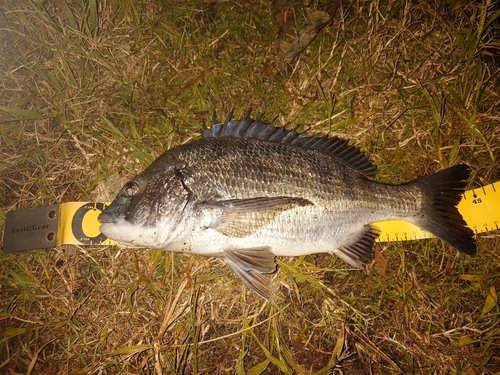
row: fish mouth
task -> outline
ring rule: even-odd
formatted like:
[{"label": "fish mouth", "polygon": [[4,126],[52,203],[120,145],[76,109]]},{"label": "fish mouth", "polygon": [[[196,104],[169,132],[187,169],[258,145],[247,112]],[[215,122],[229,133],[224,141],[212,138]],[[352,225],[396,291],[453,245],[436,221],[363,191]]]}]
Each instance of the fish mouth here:
[{"label": "fish mouth", "polygon": [[100,223],[100,232],[108,238],[121,243],[129,245],[160,248],[165,244],[165,240],[157,237],[161,234],[156,227],[150,227],[132,224],[127,220],[125,220],[125,215],[117,215],[110,213],[104,212],[99,215],[98,220]]},{"label": "fish mouth", "polygon": [[109,238],[117,240],[119,231],[119,226],[124,220],[124,215],[119,215],[111,213],[104,211],[98,216],[98,220],[100,223],[100,230],[103,234]]},{"label": "fish mouth", "polygon": [[102,224],[114,224],[118,223],[122,221],[124,217],[123,215],[118,215],[106,212],[102,212],[98,217],[98,221]]}]

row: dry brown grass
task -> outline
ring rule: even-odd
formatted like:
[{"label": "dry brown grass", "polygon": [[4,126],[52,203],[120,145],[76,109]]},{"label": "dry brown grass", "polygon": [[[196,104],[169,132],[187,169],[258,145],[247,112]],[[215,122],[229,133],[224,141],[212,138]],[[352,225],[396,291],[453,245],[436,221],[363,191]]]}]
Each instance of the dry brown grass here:
[{"label": "dry brown grass", "polygon": [[[203,121],[209,121],[213,110],[221,117],[234,107],[239,115],[250,107],[281,123],[303,124],[314,131],[350,137],[367,151],[380,166],[379,179],[388,182],[400,182],[464,161],[475,170],[471,187],[498,181],[499,122],[499,2],[361,1],[343,4],[331,22],[291,66],[276,57],[274,45],[278,31],[271,2],[184,1],[177,3],[127,0],[49,2],[4,0],[0,6],[0,222],[8,210],[90,198],[109,200],[118,181],[129,178],[165,150],[199,135]],[[354,272],[338,259],[323,255],[278,260],[281,267],[275,277],[278,299],[270,304],[246,289],[220,261],[143,249],[66,246],[20,254],[0,254],[0,373],[55,374],[218,373],[255,374],[495,374],[500,372],[500,327],[497,294],[500,273],[499,236],[494,232],[478,236],[479,253],[469,259],[437,241],[382,244],[380,250],[389,263],[386,274]],[[320,1],[293,5],[288,13],[293,21],[282,37],[289,41],[313,9],[332,10]]]}]

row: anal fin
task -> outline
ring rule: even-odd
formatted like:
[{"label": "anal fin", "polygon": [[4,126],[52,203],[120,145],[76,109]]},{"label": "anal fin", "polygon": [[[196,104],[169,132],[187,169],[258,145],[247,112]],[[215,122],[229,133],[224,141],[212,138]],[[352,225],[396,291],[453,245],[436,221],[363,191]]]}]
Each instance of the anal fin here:
[{"label": "anal fin", "polygon": [[371,225],[366,225],[359,233],[357,239],[351,244],[342,246],[332,252],[350,265],[359,269],[363,268],[363,265],[368,263],[373,259],[374,253],[374,249],[373,251],[375,241],[379,236],[381,232],[378,227]]},{"label": "anal fin", "polygon": [[267,300],[271,299],[272,290],[271,287],[271,281],[272,275],[276,270],[277,265],[274,260],[274,255],[271,251],[271,247],[260,247],[256,248],[236,249],[224,250],[223,255],[226,262],[233,271],[238,275],[245,285]]}]

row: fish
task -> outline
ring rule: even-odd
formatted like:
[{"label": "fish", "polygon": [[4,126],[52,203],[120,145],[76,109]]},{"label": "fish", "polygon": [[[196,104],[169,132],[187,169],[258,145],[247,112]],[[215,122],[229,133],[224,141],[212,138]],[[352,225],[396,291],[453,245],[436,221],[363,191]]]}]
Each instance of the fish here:
[{"label": "fish", "polygon": [[109,238],[125,244],[191,254],[222,258],[247,287],[269,301],[273,297],[272,278],[277,269],[275,257],[290,257],[321,253],[336,255],[352,267],[361,269],[373,260],[375,242],[381,233],[375,222],[387,220],[405,220],[431,233],[459,251],[472,256],[477,249],[473,231],[469,228],[457,208],[471,173],[470,167],[462,163],[400,185],[393,185],[374,181],[378,169],[366,154],[343,138],[317,135],[309,136],[297,130],[252,118],[249,110],[240,120],[234,120],[232,111],[223,123],[214,120],[208,128],[204,126],[200,138],[167,150],[142,172],[125,184],[112,202],[98,217],[101,232]]}]

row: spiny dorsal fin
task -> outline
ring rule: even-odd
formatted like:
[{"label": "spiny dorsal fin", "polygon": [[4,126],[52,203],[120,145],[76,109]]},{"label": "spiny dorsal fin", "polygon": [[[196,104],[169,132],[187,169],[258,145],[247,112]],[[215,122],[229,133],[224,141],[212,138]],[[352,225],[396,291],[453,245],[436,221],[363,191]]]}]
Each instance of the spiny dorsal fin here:
[{"label": "spiny dorsal fin", "polygon": [[204,128],[202,134],[202,138],[221,137],[234,137],[253,138],[265,141],[292,145],[321,152],[335,158],[354,169],[369,177],[374,177],[377,171],[375,166],[365,154],[360,151],[357,147],[349,145],[348,140],[336,137],[313,136],[307,137],[297,131],[297,128],[290,130],[285,129],[285,127],[278,127],[273,125],[274,120],[269,123],[264,122],[259,118],[255,120],[251,118],[249,110],[241,120],[232,120],[233,111],[231,111],[223,124],[217,123],[214,116],[210,128]]}]

